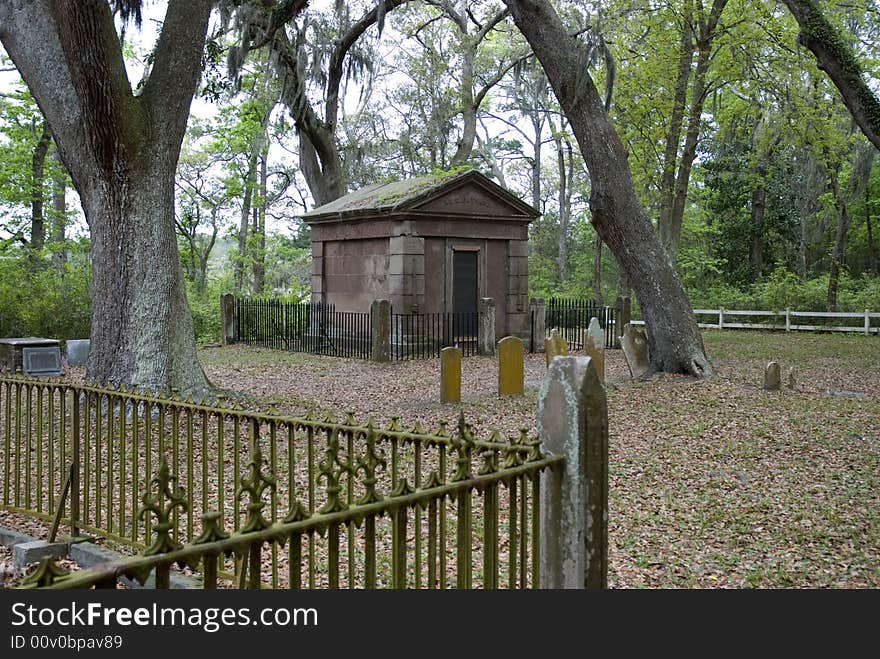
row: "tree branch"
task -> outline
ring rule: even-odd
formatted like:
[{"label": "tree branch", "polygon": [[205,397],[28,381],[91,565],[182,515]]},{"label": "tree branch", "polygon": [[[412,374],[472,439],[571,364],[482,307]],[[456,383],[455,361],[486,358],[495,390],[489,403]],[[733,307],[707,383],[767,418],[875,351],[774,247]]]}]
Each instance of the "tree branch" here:
[{"label": "tree branch", "polygon": [[489,21],[479,29],[474,38],[476,43],[480,43],[495,26],[509,16],[509,9],[506,8],[499,12],[489,19]]},{"label": "tree branch", "polygon": [[800,26],[799,42],[813,52],[817,60],[819,69],[825,71],[839,91],[843,101],[861,130],[876,148],[880,150],[880,100],[873,92],[865,80],[862,67],[840,33],[825,17],[816,0],[783,0]]},{"label": "tree branch", "polygon": [[158,133],[166,143],[174,144],[179,143],[185,131],[190,105],[201,75],[201,63],[212,4],[211,0],[171,0],[168,5],[162,30],[156,45],[154,63],[141,97],[151,114]]},{"label": "tree branch", "polygon": [[[351,48],[367,29],[378,21],[379,10],[377,6],[360,18],[342,38],[338,40],[330,59],[325,97],[326,101],[325,121],[332,131],[337,123],[339,99],[339,87],[341,82],[345,57]],[[411,0],[383,0],[385,14]]]}]

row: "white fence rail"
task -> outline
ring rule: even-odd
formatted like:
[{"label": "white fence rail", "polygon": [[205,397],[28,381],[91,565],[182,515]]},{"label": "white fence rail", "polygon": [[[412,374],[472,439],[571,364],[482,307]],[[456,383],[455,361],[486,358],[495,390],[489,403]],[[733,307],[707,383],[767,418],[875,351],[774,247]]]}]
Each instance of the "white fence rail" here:
[{"label": "white fence rail", "polygon": [[[880,312],[872,312],[867,309],[863,312],[831,312],[793,311],[789,309],[781,311],[708,309],[695,309],[694,312],[698,319],[702,316],[717,316],[717,322],[700,322],[698,327],[706,329],[755,329],[797,331],[859,332],[866,335],[875,334],[880,335]],[[860,319],[864,321],[859,325],[840,326],[825,324],[802,324],[798,319]],[[736,317],[767,317],[784,321],[779,323],[771,321],[758,323],[736,322]],[[633,325],[644,325],[644,320],[632,320]],[[729,318],[735,319],[732,323]],[[872,320],[878,321],[872,324]]]}]

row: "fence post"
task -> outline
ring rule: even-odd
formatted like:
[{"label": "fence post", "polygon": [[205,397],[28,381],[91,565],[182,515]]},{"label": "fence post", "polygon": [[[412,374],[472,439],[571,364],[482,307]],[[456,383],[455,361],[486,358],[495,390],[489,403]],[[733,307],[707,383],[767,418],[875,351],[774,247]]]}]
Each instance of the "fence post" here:
[{"label": "fence post", "polygon": [[495,332],[496,328],[495,321],[495,307],[494,298],[480,298],[478,325],[478,355],[493,355],[495,350]]},{"label": "fence post", "polygon": [[386,299],[377,299],[372,302],[371,307],[371,360],[377,362],[389,362],[391,355],[391,302]]},{"label": "fence post", "polygon": [[867,337],[870,333],[870,309],[865,309],[864,314],[864,333]]},{"label": "fence post", "polygon": [[785,315],[785,328],[786,332],[790,332],[791,330],[790,315],[790,308],[786,308]]},{"label": "fence post", "polygon": [[718,326],[719,330],[723,329],[724,317],[724,309],[722,308],[720,309],[719,310],[719,319]]},{"label": "fence post", "polygon": [[226,346],[234,341],[234,295],[230,293],[226,293],[220,295],[220,319],[221,345]]},{"label": "fence post", "polygon": [[531,326],[530,335],[530,352],[535,353],[544,352],[544,341],[546,337],[546,304],[544,298],[530,298],[530,309]]},{"label": "fence post", "polygon": [[607,587],[608,548],[607,520],[608,502],[608,428],[606,395],[591,359],[584,357],[555,357],[539,393],[537,412],[537,426],[543,450],[553,454],[563,455],[565,460],[542,473],[541,493],[540,588],[602,589]]}]

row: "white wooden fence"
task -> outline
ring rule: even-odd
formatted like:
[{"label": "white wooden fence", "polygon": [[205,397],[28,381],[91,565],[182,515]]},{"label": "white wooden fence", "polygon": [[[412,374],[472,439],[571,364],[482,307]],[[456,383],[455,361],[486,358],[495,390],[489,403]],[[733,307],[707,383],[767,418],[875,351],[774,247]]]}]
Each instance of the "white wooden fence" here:
[{"label": "white wooden fence", "polygon": [[[702,316],[717,316],[717,322],[700,322],[698,327],[706,329],[755,329],[797,331],[859,332],[868,335],[873,333],[880,336],[880,322],[872,324],[872,320],[880,320],[880,312],[872,312],[867,309],[863,312],[833,312],[793,311],[789,309],[780,311],[706,309],[695,309],[694,312],[698,319]],[[799,319],[862,319],[861,325],[840,326],[825,324],[804,324]],[[768,317],[769,322],[754,323],[738,322],[737,319],[743,317]],[[633,325],[644,325],[644,320],[632,320]],[[773,322],[777,319],[785,320],[783,322]]]}]

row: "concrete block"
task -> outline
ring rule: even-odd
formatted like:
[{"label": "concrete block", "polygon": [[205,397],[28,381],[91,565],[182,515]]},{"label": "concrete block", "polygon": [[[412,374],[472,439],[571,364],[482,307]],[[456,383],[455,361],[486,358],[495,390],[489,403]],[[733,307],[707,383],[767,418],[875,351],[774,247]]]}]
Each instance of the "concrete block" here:
[{"label": "concrete block", "polygon": [[62,558],[67,556],[68,552],[68,545],[65,543],[50,543],[40,540],[26,542],[17,544],[13,546],[13,556],[12,565],[14,570],[18,571],[22,570],[28,565],[39,562],[44,558]]}]

